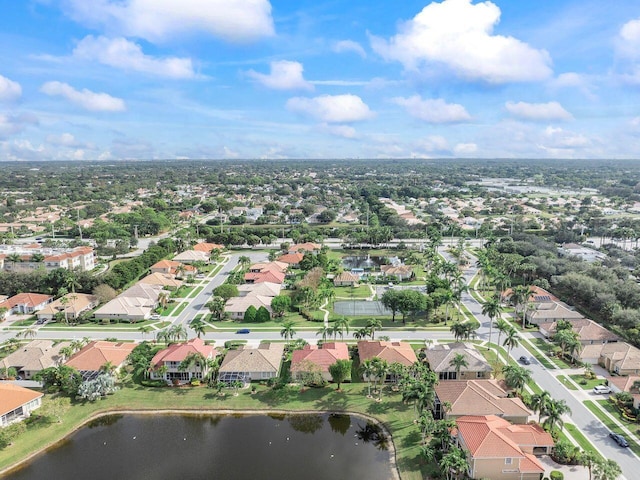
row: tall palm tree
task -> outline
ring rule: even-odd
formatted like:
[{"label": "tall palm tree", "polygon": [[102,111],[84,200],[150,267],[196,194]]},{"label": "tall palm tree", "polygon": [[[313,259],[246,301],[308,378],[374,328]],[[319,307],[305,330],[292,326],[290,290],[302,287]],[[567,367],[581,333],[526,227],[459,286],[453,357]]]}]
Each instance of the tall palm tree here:
[{"label": "tall palm tree", "polygon": [[557,426],[561,431],[565,422],[562,419],[562,415],[567,414],[571,414],[571,410],[563,399],[551,399],[548,404],[548,407],[546,413],[547,416],[542,425],[550,431],[553,431]]},{"label": "tall palm tree", "polygon": [[[332,329],[329,325],[324,325],[316,332],[316,336],[320,335],[323,342],[326,342],[327,337],[331,336]],[[354,335],[355,337],[355,332]]]},{"label": "tall palm tree", "polygon": [[469,365],[465,355],[461,353],[458,353],[450,360],[449,365],[455,369],[456,373],[456,379],[460,379],[460,372],[463,367],[468,367]]},{"label": "tall palm tree", "polygon": [[503,308],[501,304],[499,295],[497,294],[492,297],[482,302],[482,314],[488,316],[490,320],[489,341],[491,344],[493,322],[495,318],[500,317],[501,313],[503,312]]},{"label": "tall palm tree", "polygon": [[368,384],[368,397],[371,397],[371,384],[373,379],[374,371],[374,367],[372,363],[372,359],[367,359],[362,362],[360,366],[360,372],[363,378],[367,380]]},{"label": "tall palm tree", "polygon": [[502,370],[504,375],[505,381],[508,386],[520,392],[524,387],[531,379],[531,371],[525,368],[518,365],[505,365]]},{"label": "tall palm tree", "polygon": [[450,327],[450,331],[454,336],[457,342],[458,341],[465,336],[466,328],[465,329],[465,324],[458,322],[454,322]]},{"label": "tall palm tree", "polygon": [[358,340],[363,340],[370,335],[370,331],[367,327],[363,327],[359,329],[358,329],[352,333],[353,337]]},{"label": "tall palm tree", "polygon": [[498,318],[494,325],[498,331],[499,337],[498,335],[498,340],[497,344],[500,345],[501,343],[501,335],[508,330],[511,326],[507,321],[501,318]]},{"label": "tall palm tree", "polygon": [[147,333],[151,332],[152,328],[150,326],[146,325],[142,326],[141,325],[138,329],[139,332],[141,332],[143,339]]},{"label": "tall palm tree", "polygon": [[[530,297],[536,292],[528,286],[524,285],[518,285],[512,289],[511,301],[514,305],[517,316],[518,312],[518,307],[525,305],[528,303]],[[525,329],[526,316],[523,312],[522,319],[522,328]]]},{"label": "tall palm tree", "polygon": [[453,448],[443,456],[440,462],[440,467],[446,476],[447,480],[451,480],[456,478],[468,469],[468,464],[466,456],[460,448]]},{"label": "tall palm tree", "polygon": [[508,356],[510,356],[512,349],[519,345],[519,335],[516,329],[511,326],[506,332],[505,340],[502,345],[508,347]]},{"label": "tall palm tree", "polygon": [[200,319],[195,319],[195,318],[190,322],[189,326],[192,330],[193,329],[197,336],[197,338],[201,338],[201,335],[204,335],[206,332],[206,324]]},{"label": "tall palm tree", "polygon": [[376,331],[381,329],[382,327],[382,322],[380,319],[376,318],[372,318],[367,321],[366,327],[368,328],[371,338],[371,340],[374,340],[375,334]]},{"label": "tall palm tree", "polygon": [[334,326],[339,327],[339,334],[342,340],[343,339],[344,334],[349,334],[349,322],[347,318],[343,316],[335,320],[334,325]]},{"label": "tall palm tree", "polygon": [[[190,352],[181,362],[177,368],[181,371],[187,371],[192,370],[190,377],[202,378],[203,374],[203,370],[206,368],[207,360],[202,353],[198,352]],[[201,375],[196,375],[198,373]]]},{"label": "tall palm tree", "polygon": [[251,263],[251,261],[250,257],[242,255],[238,258],[238,262],[243,270],[247,268],[248,268]]},{"label": "tall palm tree", "polygon": [[594,480],[617,480],[622,474],[621,468],[614,460],[610,459],[600,460],[596,461],[594,468]]},{"label": "tall palm tree", "polygon": [[581,452],[579,459],[580,463],[588,469],[589,475],[589,480],[592,480],[592,471],[599,457],[594,451],[590,450],[585,450]]},{"label": "tall palm tree", "polygon": [[541,417],[547,411],[549,403],[552,399],[551,394],[546,390],[539,393],[534,393],[531,397],[531,407],[534,412],[538,412],[538,423],[540,423]]},{"label": "tall palm tree", "polygon": [[280,330],[280,335],[287,341],[289,341],[295,336],[296,332],[294,326],[295,328],[295,322],[291,320],[288,320],[283,322],[281,332]]}]

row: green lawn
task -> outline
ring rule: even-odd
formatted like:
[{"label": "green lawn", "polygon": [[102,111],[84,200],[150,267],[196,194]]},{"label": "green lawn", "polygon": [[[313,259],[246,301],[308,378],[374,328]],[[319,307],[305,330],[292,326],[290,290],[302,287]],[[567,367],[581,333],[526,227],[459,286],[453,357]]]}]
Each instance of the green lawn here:
[{"label": "green lawn", "polygon": [[349,287],[338,287],[334,288],[335,298],[344,299],[356,298],[361,299],[370,297],[372,295],[370,287],[367,285],[361,285],[355,288]]},{"label": "green lawn", "polygon": [[28,327],[32,326],[35,322],[36,321],[36,317],[35,316],[27,319],[22,320],[13,322],[12,325],[14,327]]},{"label": "green lawn", "polygon": [[187,307],[188,303],[189,302],[181,302],[178,307],[174,309],[171,313],[171,316],[175,317],[177,316]]},{"label": "green lawn", "polygon": [[563,360],[552,355],[554,345],[543,339],[539,338],[536,338],[531,341],[538,349],[545,353],[557,368],[564,369],[568,369],[573,367]]},{"label": "green lawn", "polygon": [[572,390],[578,390],[578,389],[574,384],[570,382],[567,376],[561,375],[559,375],[555,378],[566,388]]},{"label": "green lawn", "polygon": [[[611,419],[596,406],[595,402],[586,399],[583,403],[609,430],[622,435],[626,438],[629,444],[629,448],[637,455],[640,455],[640,446],[632,439]],[[619,416],[617,413],[613,415],[617,417]]]},{"label": "green lawn", "polygon": [[564,428],[576,441],[581,448],[585,451],[589,451],[594,453],[598,458],[602,459],[602,456],[586,437],[582,433],[575,425],[569,423],[565,423]]},{"label": "green lawn", "polygon": [[182,285],[178,290],[174,291],[171,295],[172,298],[187,298],[189,294],[193,291],[195,287],[191,286],[186,286]]},{"label": "green lawn", "polygon": [[[385,390],[379,403],[366,397],[366,383],[343,384],[341,392],[337,392],[334,385],[324,388],[301,390],[296,387],[286,387],[279,390],[272,390],[262,385],[255,384],[258,392],[252,395],[247,388],[235,397],[228,392],[225,397],[218,397],[212,390],[205,387],[165,388],[126,387],[106,399],[93,403],[71,405],[68,399],[61,399],[62,422],[30,427],[29,431],[16,438],[12,446],[0,451],[0,471],[41,448],[55,443],[66,436],[96,414],[111,411],[152,410],[171,409],[197,411],[202,414],[206,411],[227,410],[241,411],[248,410],[293,412],[298,411],[319,411],[357,413],[373,417],[384,423],[391,433],[396,450],[397,465],[403,480],[415,480],[426,478],[428,463],[421,458],[419,445],[420,435],[413,421],[413,407],[402,403],[400,394]],[[42,409],[46,411],[51,397],[46,395]]]},{"label": "green lawn", "polygon": [[589,390],[593,389],[596,385],[604,385],[605,381],[601,378],[589,379],[585,385],[582,385],[580,382],[586,379],[583,374],[574,374],[569,376],[579,385],[581,389],[585,390]]}]

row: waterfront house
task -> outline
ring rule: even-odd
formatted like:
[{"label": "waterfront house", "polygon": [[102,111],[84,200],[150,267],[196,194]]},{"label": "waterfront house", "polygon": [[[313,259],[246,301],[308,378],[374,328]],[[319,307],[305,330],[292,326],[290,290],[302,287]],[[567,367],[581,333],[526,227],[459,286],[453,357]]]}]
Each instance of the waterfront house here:
[{"label": "waterfront house", "polygon": [[[206,345],[202,339],[198,338],[194,338],[186,342],[173,344],[162,350],[156,353],[151,362],[151,371],[150,375],[152,379],[163,379],[167,381],[182,383],[191,381],[193,379],[202,379],[209,373],[209,367],[206,361],[216,357],[218,353],[216,349],[210,345]],[[205,360],[203,363],[195,363],[185,368],[181,368],[181,364],[188,356],[195,354],[201,355]]]},{"label": "waterfront house", "polygon": [[308,372],[316,372],[320,374],[325,381],[331,381],[332,378],[329,372],[329,366],[333,364],[338,360],[349,360],[349,353],[347,344],[340,342],[327,342],[320,346],[308,344],[302,349],[293,351],[290,370],[294,379],[299,380]]},{"label": "waterfront house", "polygon": [[[455,342],[457,343],[439,344],[425,351],[426,361],[430,369],[436,373],[441,381],[446,380],[469,380],[490,378],[493,370],[487,360],[470,344]],[[452,360],[459,354],[463,355],[467,365],[460,368],[459,377]]]},{"label": "waterfront house", "polygon": [[261,343],[258,348],[241,347],[236,350],[230,350],[225,356],[219,370],[219,380],[227,383],[237,380],[247,383],[251,381],[264,380],[275,378],[279,375],[284,352],[284,344],[280,343]]},{"label": "waterfront house", "polygon": [[41,400],[44,394],[10,383],[0,383],[0,427],[4,427],[14,422],[20,421],[28,417],[33,411],[41,406]]}]

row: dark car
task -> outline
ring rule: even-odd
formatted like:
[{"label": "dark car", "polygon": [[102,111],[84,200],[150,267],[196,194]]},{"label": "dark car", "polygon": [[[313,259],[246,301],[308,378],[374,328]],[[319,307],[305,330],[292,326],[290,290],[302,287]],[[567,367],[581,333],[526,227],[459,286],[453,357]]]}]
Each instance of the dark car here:
[{"label": "dark car", "polygon": [[529,365],[531,364],[531,360],[526,356],[520,356],[519,358],[519,362],[525,365]]},{"label": "dark car", "polygon": [[629,445],[626,439],[622,435],[612,432],[610,434],[609,432],[609,437],[613,439],[619,446],[624,447],[628,447]]},{"label": "dark car", "polygon": [[236,334],[248,334],[250,333],[250,329],[244,328],[245,329],[240,329],[236,331]]}]

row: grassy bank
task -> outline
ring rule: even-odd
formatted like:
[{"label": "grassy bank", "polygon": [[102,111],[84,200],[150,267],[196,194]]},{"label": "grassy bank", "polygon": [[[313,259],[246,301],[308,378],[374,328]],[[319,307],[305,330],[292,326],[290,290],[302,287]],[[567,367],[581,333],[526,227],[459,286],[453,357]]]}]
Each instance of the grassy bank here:
[{"label": "grassy bank", "polygon": [[[121,410],[187,410],[191,411],[214,410],[259,410],[263,411],[276,410],[293,412],[314,410],[321,411],[358,413],[374,417],[384,424],[391,433],[396,450],[397,465],[403,480],[409,480],[426,478],[427,464],[420,456],[420,437],[417,426],[413,424],[413,407],[403,404],[399,394],[384,391],[380,403],[366,397],[367,383],[362,383],[344,384],[341,391],[336,393],[335,386],[301,391],[296,387],[287,387],[275,391],[259,384],[254,395],[248,389],[242,390],[236,398],[229,390],[225,397],[218,397],[214,390],[203,387],[169,388],[147,388],[136,385],[123,388],[115,394],[95,403],[77,404],[71,405],[68,399],[57,400],[62,406],[58,408],[62,422],[30,426],[27,432],[16,438],[14,444],[0,451],[0,472],[45,447],[54,444],[81,426],[90,418],[102,412]],[[42,408],[46,410],[51,399],[47,396]]]}]

